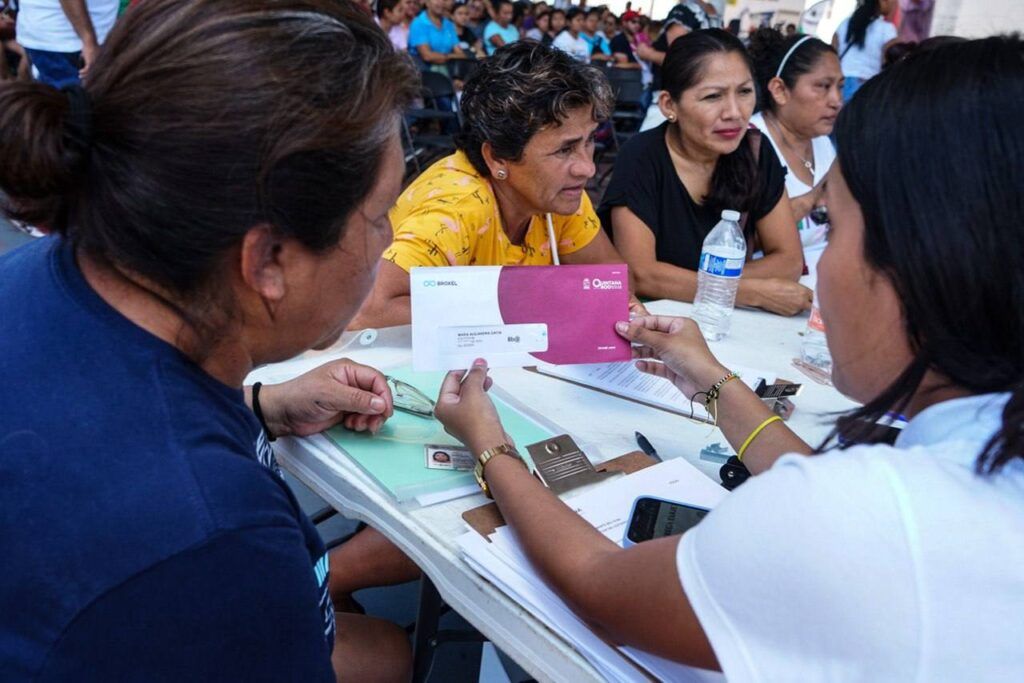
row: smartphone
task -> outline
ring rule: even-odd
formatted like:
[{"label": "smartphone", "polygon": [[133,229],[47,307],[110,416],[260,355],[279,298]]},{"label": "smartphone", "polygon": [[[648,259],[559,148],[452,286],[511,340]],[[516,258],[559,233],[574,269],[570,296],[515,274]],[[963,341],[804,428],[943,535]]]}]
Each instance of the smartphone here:
[{"label": "smartphone", "polygon": [[652,497],[643,496],[635,499],[623,541],[623,547],[628,547],[651,539],[681,534],[698,523],[710,511],[705,508],[674,502]]}]

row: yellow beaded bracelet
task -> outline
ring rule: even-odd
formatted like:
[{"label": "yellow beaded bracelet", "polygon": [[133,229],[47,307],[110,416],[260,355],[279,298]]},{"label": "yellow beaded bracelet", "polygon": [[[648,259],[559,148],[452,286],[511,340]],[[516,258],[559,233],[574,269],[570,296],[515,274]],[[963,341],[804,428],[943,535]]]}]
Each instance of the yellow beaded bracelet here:
[{"label": "yellow beaded bracelet", "polygon": [[737,457],[742,463],[742,459],[747,449],[760,433],[770,424],[777,421],[782,421],[781,417],[777,415],[772,415],[772,416],[763,421],[760,425],[756,427],[746,439],[738,450]]}]

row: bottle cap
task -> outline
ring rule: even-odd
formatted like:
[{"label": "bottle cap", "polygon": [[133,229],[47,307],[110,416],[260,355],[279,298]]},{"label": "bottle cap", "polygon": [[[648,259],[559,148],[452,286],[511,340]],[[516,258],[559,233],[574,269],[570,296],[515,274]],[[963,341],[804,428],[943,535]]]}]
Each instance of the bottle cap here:
[{"label": "bottle cap", "polygon": [[721,214],[721,219],[737,222],[739,221],[741,216],[740,212],[732,210],[724,210]]}]

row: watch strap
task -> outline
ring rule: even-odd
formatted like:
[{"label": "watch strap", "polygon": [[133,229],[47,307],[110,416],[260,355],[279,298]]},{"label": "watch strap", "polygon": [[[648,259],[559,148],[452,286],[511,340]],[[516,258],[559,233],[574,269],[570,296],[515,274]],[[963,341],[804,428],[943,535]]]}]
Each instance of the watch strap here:
[{"label": "watch strap", "polygon": [[504,454],[509,455],[517,459],[525,466],[526,464],[514,446],[508,443],[504,443],[488,449],[484,451],[478,456],[476,465],[474,469],[474,475],[484,494],[489,498],[493,497],[491,493],[485,477],[485,468],[492,458],[498,455]]}]

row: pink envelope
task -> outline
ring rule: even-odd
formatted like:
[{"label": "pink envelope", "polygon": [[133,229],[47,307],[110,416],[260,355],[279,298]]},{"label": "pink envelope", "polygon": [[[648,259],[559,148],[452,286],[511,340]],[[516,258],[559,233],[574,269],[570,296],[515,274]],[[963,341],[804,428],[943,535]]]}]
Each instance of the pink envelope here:
[{"label": "pink envelope", "polygon": [[548,329],[548,351],[529,353],[539,360],[554,364],[577,364],[625,361],[631,358],[630,343],[618,335],[614,328],[615,322],[627,320],[629,307],[628,268],[625,264],[586,264],[578,265],[502,267],[498,281],[498,303],[502,320],[506,324],[544,323]]}]

